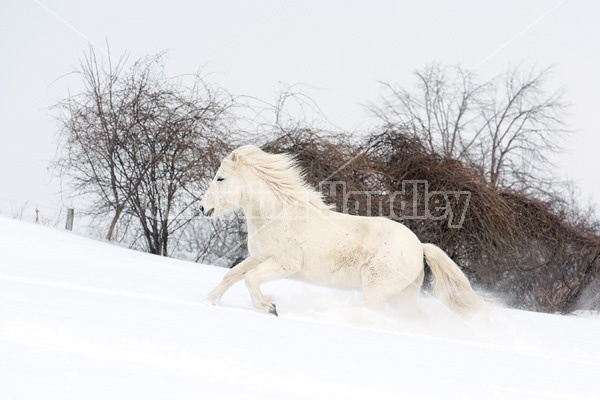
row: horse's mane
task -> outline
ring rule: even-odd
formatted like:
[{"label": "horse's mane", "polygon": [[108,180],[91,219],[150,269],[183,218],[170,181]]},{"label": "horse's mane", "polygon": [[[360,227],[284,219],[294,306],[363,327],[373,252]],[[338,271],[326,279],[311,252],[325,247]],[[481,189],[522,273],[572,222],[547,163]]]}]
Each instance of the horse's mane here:
[{"label": "horse's mane", "polygon": [[275,195],[278,199],[287,204],[300,204],[305,205],[307,202],[319,209],[331,209],[323,201],[321,193],[315,190],[307,184],[302,171],[294,157],[287,154],[273,154],[264,152],[259,148],[253,145],[248,145],[237,148],[225,159],[239,166],[243,165],[248,167],[256,176],[260,178]]}]

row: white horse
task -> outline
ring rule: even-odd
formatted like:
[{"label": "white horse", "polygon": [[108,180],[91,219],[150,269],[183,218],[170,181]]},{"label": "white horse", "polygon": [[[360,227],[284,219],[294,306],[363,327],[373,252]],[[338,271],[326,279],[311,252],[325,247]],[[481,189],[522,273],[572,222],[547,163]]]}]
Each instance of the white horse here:
[{"label": "white horse", "polygon": [[472,289],[468,280],[455,263],[439,248],[432,244],[422,244],[414,233],[402,224],[382,217],[361,217],[334,212],[323,202],[320,194],[307,186],[299,169],[293,158],[284,154],[268,154],[255,146],[247,145],[235,150],[223,160],[214,179],[201,200],[200,207],[205,216],[218,217],[241,207],[247,220],[249,257],[226,273],[223,280],[208,296],[216,304],[227,290],[235,283],[244,279],[255,309],[277,315],[274,299],[263,294],[260,287],[263,282],[281,278],[292,278],[332,287],[355,290],[362,289],[365,303],[370,308],[384,310],[389,299],[401,293],[416,297],[420,291],[424,275],[424,256],[432,271],[434,279],[434,294],[446,303],[452,310],[463,314],[483,306],[483,301]]}]

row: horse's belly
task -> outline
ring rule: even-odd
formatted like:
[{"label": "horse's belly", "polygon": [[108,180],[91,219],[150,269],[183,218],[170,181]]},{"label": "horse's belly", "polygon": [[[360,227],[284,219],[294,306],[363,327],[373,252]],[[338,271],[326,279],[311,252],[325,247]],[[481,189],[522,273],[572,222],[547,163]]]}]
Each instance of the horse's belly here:
[{"label": "horse's belly", "polygon": [[358,267],[352,264],[347,264],[342,267],[336,265],[332,262],[323,259],[320,261],[306,262],[301,271],[291,278],[319,285],[327,286],[342,289],[359,289],[361,285],[360,271]]}]

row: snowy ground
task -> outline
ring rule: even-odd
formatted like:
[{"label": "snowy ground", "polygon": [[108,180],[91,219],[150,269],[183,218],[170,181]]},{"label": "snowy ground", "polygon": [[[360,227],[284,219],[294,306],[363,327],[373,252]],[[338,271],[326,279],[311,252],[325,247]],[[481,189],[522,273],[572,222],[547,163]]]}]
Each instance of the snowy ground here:
[{"label": "snowy ground", "polygon": [[424,316],[418,319],[403,317],[393,312],[386,316],[364,310],[357,294],[330,290],[290,281],[275,282],[265,286],[265,291],[276,296],[280,317],[253,312],[243,283],[234,286],[217,307],[204,303],[204,295],[222,279],[225,269],[177,261],[139,253],[65,232],[0,217],[0,399],[423,399],[600,399],[600,318],[596,316],[559,316],[498,309],[490,316],[479,316],[468,321],[457,319],[433,300],[423,299]]}]

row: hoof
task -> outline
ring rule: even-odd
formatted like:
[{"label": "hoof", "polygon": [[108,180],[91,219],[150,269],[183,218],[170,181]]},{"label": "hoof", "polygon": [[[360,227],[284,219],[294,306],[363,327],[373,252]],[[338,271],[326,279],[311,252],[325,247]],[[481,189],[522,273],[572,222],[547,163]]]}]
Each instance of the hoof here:
[{"label": "hoof", "polygon": [[220,299],[216,297],[212,296],[208,296],[207,300],[211,305],[215,306],[219,305],[220,301]]},{"label": "hoof", "polygon": [[207,299],[212,305],[217,305],[220,303],[221,295],[220,297],[218,293],[216,293],[216,289],[215,289],[208,294]]},{"label": "hoof", "polygon": [[278,315],[276,308],[276,305],[273,303],[272,302],[267,312],[275,316],[279,316]]}]

